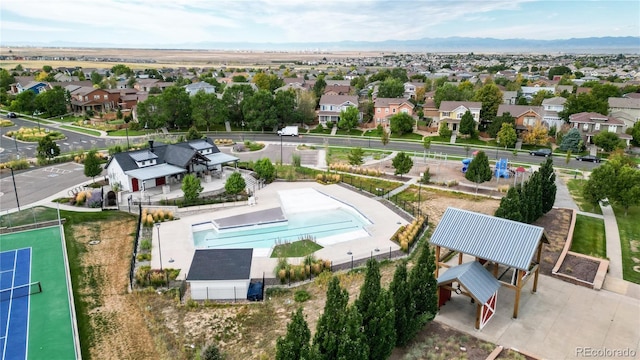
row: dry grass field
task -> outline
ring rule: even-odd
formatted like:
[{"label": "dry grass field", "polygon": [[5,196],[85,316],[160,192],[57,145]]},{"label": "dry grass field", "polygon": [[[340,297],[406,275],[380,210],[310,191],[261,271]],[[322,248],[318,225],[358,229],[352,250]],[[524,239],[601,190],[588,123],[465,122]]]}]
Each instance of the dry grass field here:
[{"label": "dry grass field", "polygon": [[204,67],[208,66],[215,67],[226,66],[277,67],[283,63],[293,63],[297,61],[312,61],[326,59],[342,59],[355,57],[382,56],[382,52],[277,52],[255,51],[203,50],[141,49],[73,48],[0,47],[0,54],[7,55],[12,55],[19,58],[37,56],[54,58],[59,57],[80,57],[100,59],[105,58],[123,59],[123,61],[106,62],[100,61],[39,60],[8,60],[0,61],[0,67],[7,68],[13,68],[19,64],[27,68],[40,68],[45,65],[56,67],[64,66],[71,67],[79,66],[84,68],[95,67],[107,68],[117,64],[123,63],[134,69],[173,67],[182,66],[186,67],[197,66]]}]

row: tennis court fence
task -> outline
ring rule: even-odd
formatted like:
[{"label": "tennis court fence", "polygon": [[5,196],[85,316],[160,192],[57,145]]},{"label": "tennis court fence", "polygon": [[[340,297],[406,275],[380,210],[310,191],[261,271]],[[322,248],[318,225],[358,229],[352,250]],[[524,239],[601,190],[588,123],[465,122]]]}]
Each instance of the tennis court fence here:
[{"label": "tennis court fence", "polygon": [[27,296],[43,292],[42,291],[42,287],[40,281],[5,289],[0,290],[0,301],[4,302],[8,300]]}]

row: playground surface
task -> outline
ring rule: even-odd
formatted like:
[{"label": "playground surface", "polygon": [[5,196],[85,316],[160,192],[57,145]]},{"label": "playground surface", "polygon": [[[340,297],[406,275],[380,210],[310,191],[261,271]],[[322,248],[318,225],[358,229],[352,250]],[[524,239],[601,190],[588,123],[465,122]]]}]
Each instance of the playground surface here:
[{"label": "playground surface", "polygon": [[58,226],[0,235],[0,286],[2,293],[0,305],[2,359],[70,359],[79,358],[80,350],[78,346],[77,331],[73,307],[66,253],[59,225]]}]

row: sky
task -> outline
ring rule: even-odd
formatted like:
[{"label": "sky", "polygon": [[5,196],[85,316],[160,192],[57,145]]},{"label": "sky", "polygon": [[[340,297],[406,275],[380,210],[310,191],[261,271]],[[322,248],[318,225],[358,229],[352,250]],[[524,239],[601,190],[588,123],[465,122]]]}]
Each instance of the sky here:
[{"label": "sky", "polygon": [[121,47],[174,48],[186,43],[217,42],[240,43],[297,43],[353,41],[414,40],[425,38],[460,37],[490,37],[500,39],[534,39],[543,40],[613,36],[640,36],[640,0],[609,1],[605,0],[504,0],[446,1],[424,0],[403,1],[336,0],[171,0],[1,0],[0,5],[0,45],[67,45],[71,43],[94,44],[98,47],[108,45]]}]

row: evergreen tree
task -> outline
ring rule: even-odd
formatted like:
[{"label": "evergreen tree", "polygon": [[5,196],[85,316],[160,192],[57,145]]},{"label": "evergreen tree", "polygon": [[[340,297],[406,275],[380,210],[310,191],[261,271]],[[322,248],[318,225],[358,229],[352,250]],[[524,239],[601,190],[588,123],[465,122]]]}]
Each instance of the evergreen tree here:
[{"label": "evergreen tree", "polygon": [[222,360],[224,359],[224,355],[223,355],[215,344],[211,344],[202,352],[201,357],[202,360]]},{"label": "evergreen tree", "polygon": [[496,211],[494,215],[498,217],[521,222],[524,222],[523,216],[521,211],[520,190],[520,183],[515,187],[511,187],[507,192],[506,196],[501,199],[499,208]]},{"label": "evergreen tree", "polygon": [[362,148],[360,147],[355,147],[357,148],[352,148],[349,154],[348,155],[348,161],[350,165],[358,166],[363,164],[363,160],[364,152]]},{"label": "evergreen tree", "polygon": [[474,134],[475,130],[475,122],[473,118],[473,116],[469,110],[467,110],[462,116],[460,123],[459,132],[462,134],[471,136]]},{"label": "evergreen tree", "polygon": [[562,138],[562,140],[558,148],[563,151],[567,151],[578,152],[582,151],[582,137],[578,129],[572,127]]},{"label": "evergreen tree", "polygon": [[364,282],[361,288],[359,296],[355,303],[355,305],[362,316],[362,325],[364,330],[366,343],[368,343],[369,353],[369,358],[374,359],[385,359],[389,357],[395,345],[395,314],[390,296],[387,291],[381,288],[379,264],[376,260],[370,259],[367,263],[367,269]]},{"label": "evergreen tree", "polygon": [[100,160],[97,154],[97,150],[90,150],[87,154],[84,161],[84,174],[88,177],[92,177],[94,183],[95,181],[95,176],[99,175],[103,170],[100,164]]},{"label": "evergreen tree", "polygon": [[241,193],[246,187],[246,182],[240,173],[241,172],[233,172],[227,179],[225,183],[225,191],[231,195],[235,195]]},{"label": "evergreen tree", "polygon": [[299,360],[303,355],[307,354],[309,350],[311,334],[306,321],[303,315],[302,308],[298,308],[296,312],[292,314],[291,322],[287,326],[287,332],[285,337],[279,337],[276,344],[276,359],[281,360]]},{"label": "evergreen tree", "polygon": [[393,279],[390,285],[395,311],[396,346],[404,346],[416,335],[422,323],[422,318],[418,316],[416,309],[416,304],[409,288],[407,281],[407,264],[403,260],[396,268]]},{"label": "evergreen tree", "polygon": [[422,245],[422,249],[414,267],[411,270],[409,278],[409,284],[412,296],[415,298],[417,315],[424,316],[429,320],[434,318],[438,310],[437,291],[437,281],[435,277],[436,262],[434,253],[426,242]]},{"label": "evergreen tree", "polygon": [[259,179],[263,179],[266,183],[270,183],[274,180],[276,175],[275,172],[275,168],[273,164],[269,158],[262,158],[255,163],[254,170],[258,176]]},{"label": "evergreen tree", "polygon": [[395,174],[400,174],[400,176],[409,172],[413,166],[413,162],[410,156],[403,152],[401,152],[396,155],[392,161],[392,165],[395,169]]},{"label": "evergreen tree", "polygon": [[491,180],[492,176],[491,169],[489,163],[488,157],[483,151],[479,151],[473,159],[469,164],[468,168],[465,174],[465,178],[468,180],[478,184]]},{"label": "evergreen tree", "polygon": [[316,331],[313,342],[324,359],[337,359],[339,345],[345,325],[346,309],[349,296],[347,291],[341,287],[338,278],[334,276],[330,281],[327,291],[327,298],[323,312],[318,321]]},{"label": "evergreen tree", "polygon": [[555,173],[553,167],[553,161],[551,158],[547,158],[538,171],[540,172],[542,184],[541,188],[542,194],[542,213],[544,214],[551,210],[555,202],[557,187],[555,182],[556,178]]},{"label": "evergreen tree", "polygon": [[536,221],[543,214],[542,209],[542,182],[540,173],[537,170],[524,184],[522,187],[521,197],[522,203],[522,207],[526,209],[526,213],[523,214],[524,222],[530,224]]},{"label": "evergreen tree", "polygon": [[340,337],[338,343],[337,359],[362,360],[370,359],[368,342],[363,331],[362,322],[362,317],[355,306],[349,306],[346,310],[345,319],[344,317],[345,323]]}]

